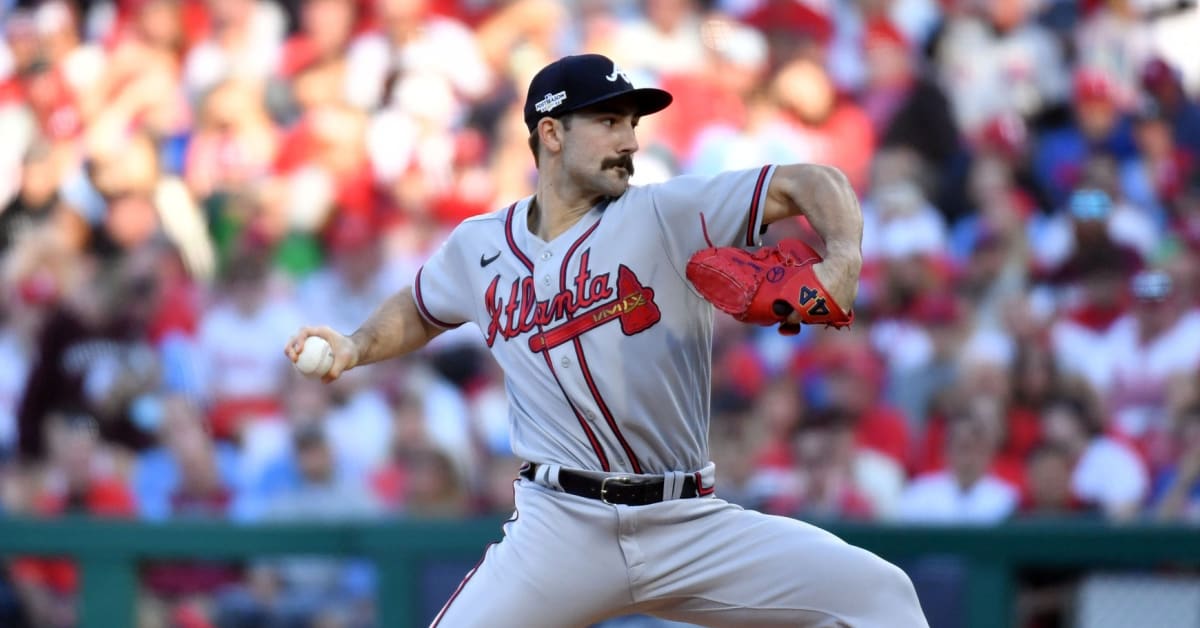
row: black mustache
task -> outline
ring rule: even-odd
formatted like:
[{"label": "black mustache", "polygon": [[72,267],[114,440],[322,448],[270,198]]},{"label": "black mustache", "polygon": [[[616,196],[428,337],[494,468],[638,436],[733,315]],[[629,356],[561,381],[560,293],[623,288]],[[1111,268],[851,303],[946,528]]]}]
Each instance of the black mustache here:
[{"label": "black mustache", "polygon": [[634,168],[631,156],[621,156],[623,157],[613,158],[603,160],[601,165],[602,169],[607,169],[619,167],[625,169],[630,176],[632,176],[634,172]]}]

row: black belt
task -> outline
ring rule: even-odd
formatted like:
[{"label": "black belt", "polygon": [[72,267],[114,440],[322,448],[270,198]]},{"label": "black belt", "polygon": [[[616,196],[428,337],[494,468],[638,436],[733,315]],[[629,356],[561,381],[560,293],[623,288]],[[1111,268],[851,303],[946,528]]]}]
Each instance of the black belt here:
[{"label": "black belt", "polygon": [[[574,495],[599,500],[609,504],[640,506],[662,502],[665,479],[660,476],[638,476],[614,475],[601,478],[596,478],[566,469],[560,469],[557,480],[563,491]],[[694,498],[701,495],[694,474],[685,475],[680,498]],[[537,463],[525,463],[520,470],[521,477],[531,480],[536,480]],[[711,490],[704,493],[709,494]]]}]

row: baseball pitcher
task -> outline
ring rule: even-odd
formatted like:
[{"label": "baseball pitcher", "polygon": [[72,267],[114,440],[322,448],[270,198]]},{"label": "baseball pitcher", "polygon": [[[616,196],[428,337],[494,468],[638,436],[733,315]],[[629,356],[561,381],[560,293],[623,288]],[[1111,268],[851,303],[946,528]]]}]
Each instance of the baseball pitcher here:
[{"label": "baseball pitcher", "polygon": [[[516,513],[432,622],[435,627],[565,628],[633,613],[719,627],[782,626],[916,628],[927,626],[909,578],[898,568],[807,523],[746,510],[719,499],[719,476],[709,458],[708,436],[713,305],[747,323],[778,326],[781,333],[796,333],[802,324],[848,325],[861,267],[862,218],[855,194],[838,170],[818,165],[778,165],[705,177],[681,176],[660,184],[630,187],[639,117],[666,109],[673,98],[663,90],[636,87],[610,59],[595,54],[564,57],[541,70],[529,85],[524,114],[538,171],[537,193],[491,213],[463,221],[416,275],[413,284],[390,298],[350,337],[326,327],[303,327],[285,349],[295,362],[307,336],[319,336],[330,342],[335,360],[324,378],[330,382],[349,369],[415,351],[443,331],[470,322],[477,324],[506,377],[514,453],[526,462],[515,485]],[[760,233],[771,222],[803,214],[824,241],[822,256],[800,243],[760,249]]]}]

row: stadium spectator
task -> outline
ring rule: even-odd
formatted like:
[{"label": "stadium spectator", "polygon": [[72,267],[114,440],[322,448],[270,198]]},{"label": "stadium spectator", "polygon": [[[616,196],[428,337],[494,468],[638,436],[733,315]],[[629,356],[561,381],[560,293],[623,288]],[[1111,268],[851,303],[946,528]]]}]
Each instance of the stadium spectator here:
[{"label": "stadium spectator", "polygon": [[1133,104],[1139,91],[1139,78],[1143,67],[1154,55],[1155,44],[1152,23],[1143,16],[1143,6],[1132,0],[1119,0],[1100,4],[1082,16],[1072,35],[1077,65],[1101,72],[1112,79],[1115,96],[1125,103]]},{"label": "stadium spectator", "polygon": [[1030,451],[1025,471],[1027,486],[1023,493],[1020,509],[1015,515],[1020,518],[1061,518],[1092,513],[1099,514],[1095,506],[1084,503],[1075,497],[1071,487],[1072,467],[1072,460],[1067,450],[1054,444],[1045,443],[1037,446]]},{"label": "stadium spectator", "polygon": [[923,472],[935,471],[945,468],[949,425],[954,419],[953,409],[960,404],[969,405],[972,413],[984,419],[996,429],[997,449],[988,471],[1019,490],[1025,487],[1024,465],[1028,452],[1038,441],[1040,433],[1037,417],[1013,411],[1011,399],[1007,358],[993,355],[973,355],[967,352],[958,363],[959,377],[952,390],[944,391],[942,400],[951,410],[948,415],[935,411],[926,425],[923,454],[916,462],[917,470]]},{"label": "stadium spectator", "polygon": [[193,517],[224,519],[233,517],[236,494],[243,482],[239,450],[229,442],[214,442],[207,428],[202,411],[184,397],[172,396],[156,400],[148,412],[152,414],[148,427],[154,429],[157,444],[136,456],[130,475],[130,483],[136,497],[139,517],[151,521],[162,521],[180,517]]},{"label": "stadium spectator", "polygon": [[[963,137],[968,147],[968,159],[972,167],[978,162],[994,161],[1004,165],[1007,172],[1006,191],[1009,195],[1007,201],[1015,205],[1022,221],[1027,220],[1031,211],[1049,212],[1056,207],[1056,203],[1042,185],[1034,168],[1033,159],[1038,137],[1034,128],[1020,116],[1014,113],[1002,113],[992,117],[976,133]],[[951,188],[945,201],[951,205],[950,210],[957,204],[968,205],[968,201],[959,199],[955,194],[966,193],[975,197],[970,200],[977,204],[985,203],[969,174],[965,190]]]},{"label": "stadium spectator", "polygon": [[[280,141],[279,132],[269,117],[260,87],[242,80],[227,79],[208,89],[199,104],[196,123],[187,145],[183,174],[192,194],[201,202],[225,200],[219,194],[250,193],[247,187],[267,174],[274,164]],[[221,203],[223,213],[236,209],[225,202]],[[247,216],[227,216],[232,220],[247,220]]]},{"label": "stadium spectator", "polygon": [[0,214],[0,254],[6,252],[16,243],[28,235],[32,227],[43,225],[51,220],[58,203],[57,183],[58,179],[51,147],[48,143],[43,142],[30,147],[24,156],[21,171],[20,188]]},{"label": "stadium spectator", "polygon": [[473,102],[486,96],[493,87],[494,78],[480,51],[472,32],[458,20],[432,12],[429,0],[378,0],[373,3],[378,27],[355,37],[346,56],[347,76],[350,81],[347,102],[358,108],[370,111],[380,107],[391,100],[393,93],[387,88],[400,85],[411,78],[420,79],[426,72],[452,85],[457,102]]},{"label": "stadium spectator", "polygon": [[1133,278],[1131,288],[1134,300],[1130,313],[1115,323],[1107,339],[1110,374],[1105,379],[1103,400],[1111,418],[1113,431],[1135,443],[1153,466],[1158,462],[1154,445],[1168,438],[1170,386],[1181,380],[1194,377],[1200,366],[1200,311],[1181,300],[1174,289],[1172,279],[1167,272],[1155,270],[1141,273]]},{"label": "stadium spectator", "polygon": [[1173,137],[1176,143],[1194,158],[1200,158],[1200,104],[1189,98],[1177,69],[1159,56],[1149,60],[1142,66],[1139,76],[1140,85],[1151,104],[1157,106],[1170,121]]},{"label": "stadium spectator", "polygon": [[193,99],[200,97],[224,81],[233,80],[260,83],[266,80],[277,66],[286,27],[286,17],[279,4],[262,0],[213,0],[207,4],[209,32],[206,38],[192,46],[185,59],[183,81]]},{"label": "stadium spectator", "polygon": [[[914,303],[898,316],[881,316],[870,331],[872,344],[887,359],[886,401],[902,412],[910,431],[924,434],[938,396],[958,378],[959,343],[965,338],[967,319],[956,298],[948,294],[927,294],[912,297]],[[894,298],[906,298],[898,288]]]},{"label": "stadium spectator", "polygon": [[[169,477],[158,480],[173,481],[166,499],[166,517],[173,520],[200,520],[219,521],[232,519],[236,497],[237,479],[229,477],[236,468],[229,449],[214,442],[205,430],[198,413],[190,412],[176,399],[169,414],[162,438],[171,458],[170,462],[155,469],[141,469],[143,487],[147,481],[146,473],[167,472]],[[193,607],[211,605],[213,594],[241,580],[240,569],[231,565],[200,560],[177,560],[173,561],[152,561],[143,566],[142,576],[148,597],[142,611],[163,616],[170,614],[194,612]]]},{"label": "stadium spectator", "polygon": [[794,450],[791,444],[791,436],[801,422],[806,411],[805,399],[800,388],[792,378],[785,376],[778,376],[766,384],[757,395],[751,415],[757,429],[764,433],[763,448],[757,456],[757,464],[762,467],[784,469],[792,467]]},{"label": "stadium spectator", "polygon": [[[37,517],[56,517],[74,515],[127,518],[135,514],[134,498],[128,487],[117,473],[112,453],[104,448],[99,438],[99,421],[85,413],[67,409],[56,411],[48,416],[45,428],[47,463],[31,477],[32,489],[28,512]],[[71,560],[56,557],[18,558],[12,563],[12,571],[18,593],[33,625],[66,628],[73,625],[77,619],[74,597],[79,585],[79,572]]]},{"label": "stadium spectator", "polygon": [[1070,123],[1044,132],[1039,139],[1033,162],[1039,181],[1056,205],[1064,203],[1073,189],[1083,183],[1080,167],[1092,154],[1101,153],[1123,161],[1135,153],[1130,119],[1127,113],[1131,104],[1119,102],[1112,79],[1098,70],[1083,68],[1075,72],[1072,102],[1073,117]]},{"label": "stadium spectator", "polygon": [[[99,421],[98,429],[107,440],[137,449],[148,445],[149,436],[135,424],[134,405],[141,396],[152,393],[159,381],[159,366],[156,353],[148,342],[147,330],[158,305],[159,285],[155,272],[156,252],[150,249],[142,249],[122,257],[118,264],[97,278],[101,283],[81,290],[84,294],[62,295],[38,332],[37,356],[24,391],[18,417],[20,451],[25,456],[38,460],[44,453],[43,426],[48,416],[65,406],[85,410]],[[58,290],[60,284],[45,287],[52,292]]]},{"label": "stadium spectator", "polygon": [[1173,428],[1175,439],[1175,458],[1172,464],[1160,470],[1155,478],[1151,501],[1155,518],[1166,521],[1177,521],[1193,523],[1200,520],[1200,404],[1193,403],[1182,408],[1174,415]]},{"label": "stadium spectator", "polygon": [[369,481],[371,490],[376,499],[390,512],[401,511],[408,498],[409,482],[412,463],[418,449],[429,445],[430,438],[420,400],[406,395],[393,403],[391,437],[388,443],[388,457],[377,468],[373,469]]},{"label": "stadium spectator", "polygon": [[1108,519],[1118,521],[1128,520],[1137,516],[1148,491],[1147,469],[1135,450],[1119,441],[1104,434],[1095,410],[1086,402],[1070,397],[1060,397],[1049,402],[1042,410],[1042,427],[1046,442],[1065,449],[1072,461],[1071,486],[1074,497],[1084,503],[1097,505]]},{"label": "stadium spectator", "polygon": [[934,173],[935,178],[924,191],[928,197],[938,197],[950,183],[948,176],[955,159],[962,156],[959,133],[945,91],[934,81],[921,74],[912,45],[898,27],[885,18],[874,18],[866,26],[862,44],[866,61],[867,83],[858,97],[870,119],[881,150],[902,148],[911,150],[920,156],[924,171]]},{"label": "stadium spectator", "polygon": [[703,64],[705,55],[702,39],[701,17],[696,0],[642,0],[642,12],[622,24],[615,34],[615,49],[619,52],[615,60],[627,71],[644,72],[654,76],[692,72]]},{"label": "stadium spectator", "polygon": [[393,410],[385,394],[376,384],[368,371],[337,382],[334,386],[325,387],[318,381],[308,380],[297,374],[288,378],[285,412],[290,424],[310,424],[320,426],[329,444],[348,477],[363,478],[387,458],[389,444],[392,440]]},{"label": "stadium spectator", "polygon": [[832,519],[861,520],[872,518],[873,513],[870,504],[855,484],[851,467],[852,433],[844,424],[844,420],[813,414],[808,416],[798,425],[793,438],[796,466],[788,487],[765,505],[768,512],[809,520],[828,520]]},{"label": "stadium spectator", "polygon": [[1016,509],[1019,498],[1017,490],[1011,485],[990,472],[1000,440],[999,424],[994,414],[982,411],[972,404],[958,410],[950,420],[946,448],[947,469],[917,476],[900,497],[895,515],[899,521],[950,524],[994,524],[1006,518]]},{"label": "stadium spectator", "polygon": [[228,262],[223,272],[223,299],[208,309],[200,320],[196,341],[196,345],[213,434],[220,439],[237,439],[246,447],[255,446],[253,440],[260,432],[278,441],[278,430],[270,428],[270,422],[279,420],[281,415],[279,403],[290,367],[275,345],[275,341],[298,324],[299,317],[290,299],[272,289],[269,248],[252,233],[243,238],[241,247]]},{"label": "stadium spectator", "polygon": [[1138,154],[1124,162],[1121,169],[1121,189],[1131,203],[1144,209],[1158,229],[1165,224],[1168,206],[1177,200],[1187,182],[1184,178],[1200,153],[1190,152],[1179,145],[1174,136],[1170,118],[1162,105],[1152,102],[1146,102],[1134,114],[1134,138],[1138,148]]},{"label": "stadium spectator", "polygon": [[841,412],[847,416],[859,446],[872,449],[889,457],[899,465],[906,465],[911,450],[910,429],[902,414],[882,398],[883,370],[880,361],[865,339],[860,337],[826,345],[803,361],[798,359],[796,366],[809,392],[808,406],[815,410]]},{"label": "stadium spectator", "polygon": [[277,68],[271,77],[284,83],[295,80],[302,70],[315,66],[330,74],[332,88],[327,95],[336,98],[347,93],[346,87],[349,83],[343,61],[351,40],[360,22],[359,10],[362,4],[354,0],[305,0],[299,3],[299,30],[284,41]]},{"label": "stadium spectator", "polygon": [[1127,280],[1144,265],[1136,251],[1113,240],[1108,234],[1106,220],[1111,210],[1111,202],[1106,193],[1095,190],[1080,190],[1073,195],[1070,207],[1073,233],[1073,251],[1053,268],[1052,279],[1063,285],[1061,308],[1064,312],[1052,324],[1051,339],[1056,361],[1066,374],[1084,376],[1098,391],[1108,384],[1107,356],[1103,339],[1126,310],[1128,302]]},{"label": "stadium spectator", "polygon": [[981,125],[996,115],[1011,112],[1031,120],[1066,101],[1070,91],[1070,79],[1062,48],[1048,29],[1030,16],[1032,5],[1024,0],[997,0],[993,2],[971,4],[950,16],[936,44],[936,59],[940,83],[955,86],[949,93],[959,127],[972,136]]},{"label": "stadium spectator", "polygon": [[466,516],[470,511],[470,505],[467,494],[467,487],[463,475],[449,455],[436,447],[427,446],[415,448],[409,455],[409,476],[404,512],[410,517],[426,517],[445,518]]},{"label": "stadium spectator", "polygon": [[[217,624],[223,626],[293,625],[308,625],[329,614],[371,615],[369,599],[374,578],[371,566],[360,561],[318,557],[290,556],[254,565],[248,585],[227,589],[216,599]],[[286,461],[295,476],[266,501],[261,517],[262,522],[342,522],[367,521],[381,517],[383,510],[364,485],[347,478],[338,471],[338,463],[320,425],[301,423],[295,427],[292,454]]]},{"label": "stadium spectator", "polygon": [[797,427],[791,440],[795,465],[780,484],[775,495],[764,506],[768,512],[812,520],[823,519],[867,520],[888,516],[895,505],[904,484],[905,474],[902,466],[889,457],[874,450],[856,445],[853,427],[849,417],[834,410],[808,413]]},{"label": "stadium spectator", "polygon": [[681,115],[663,118],[654,122],[658,125],[658,140],[675,156],[685,159],[692,155],[706,134],[735,132],[747,123],[748,103],[766,75],[769,53],[765,38],[756,30],[732,21],[711,19],[705,22],[704,52],[707,62],[696,67],[666,74],[661,81],[662,88],[672,93]]}]

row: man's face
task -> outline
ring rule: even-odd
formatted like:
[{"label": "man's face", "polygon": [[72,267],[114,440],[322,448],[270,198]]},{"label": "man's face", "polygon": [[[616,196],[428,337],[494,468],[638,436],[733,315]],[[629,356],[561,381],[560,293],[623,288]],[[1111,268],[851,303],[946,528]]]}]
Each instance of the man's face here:
[{"label": "man's face", "polygon": [[779,71],[772,86],[775,97],[785,108],[809,125],[819,125],[828,120],[836,105],[836,89],[825,68],[809,59],[799,59],[790,63]]},{"label": "man's face", "polygon": [[1140,298],[1135,301],[1133,312],[1143,331],[1148,336],[1156,336],[1164,332],[1172,326],[1178,314],[1177,301],[1169,296],[1158,299]]},{"label": "man's face", "polygon": [[333,476],[333,462],[331,453],[327,445],[323,442],[308,443],[301,447],[298,456],[299,466],[305,478],[311,482],[320,483],[328,481]]},{"label": "man's face", "polygon": [[1080,424],[1080,420],[1070,408],[1059,406],[1052,406],[1042,413],[1042,428],[1045,440],[1051,443],[1068,446],[1086,441],[1088,436]]},{"label": "man's face", "polygon": [[958,418],[949,430],[947,460],[956,474],[965,477],[976,477],[986,472],[991,463],[998,439],[995,430],[986,418],[973,416]]},{"label": "man's face", "polygon": [[323,50],[335,50],[347,42],[353,29],[354,15],[353,5],[345,0],[311,0],[303,5],[302,14],[302,28],[313,37]]},{"label": "man's face", "polygon": [[628,189],[630,179],[634,171],[632,156],[638,149],[635,129],[638,123],[638,117],[632,113],[632,109],[616,107],[612,110],[596,111],[584,111],[573,115],[567,128],[564,124],[562,151],[563,165],[571,182],[578,186],[586,193],[611,197],[619,197]]},{"label": "man's face", "polygon": [[1041,507],[1069,508],[1071,495],[1071,479],[1072,469],[1071,462],[1067,456],[1056,451],[1049,450],[1034,457],[1029,463],[1027,470],[1029,489],[1034,503]]},{"label": "man's face", "polygon": [[1099,140],[1108,136],[1113,130],[1119,120],[1119,113],[1114,105],[1106,100],[1094,99],[1086,99],[1076,103],[1076,114],[1080,129],[1087,138],[1094,140]]}]

